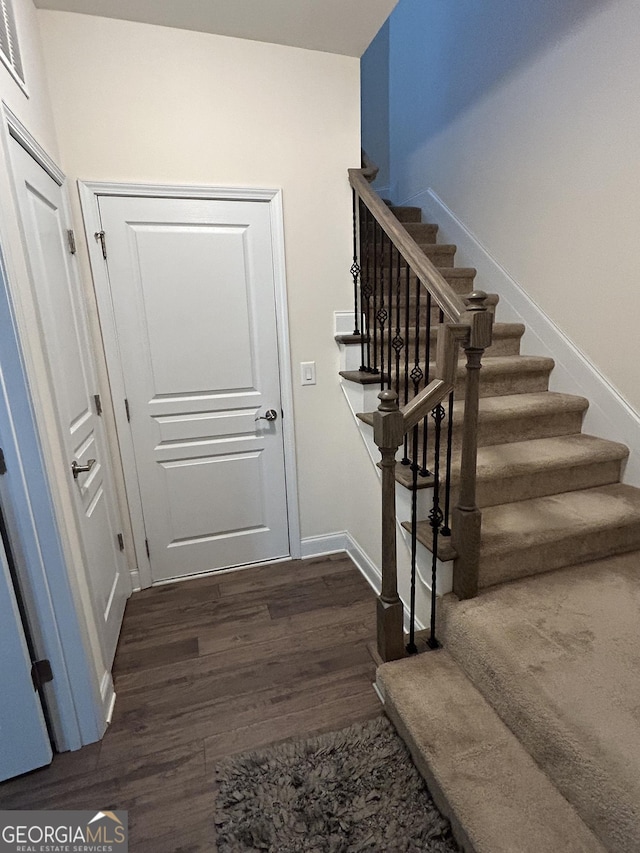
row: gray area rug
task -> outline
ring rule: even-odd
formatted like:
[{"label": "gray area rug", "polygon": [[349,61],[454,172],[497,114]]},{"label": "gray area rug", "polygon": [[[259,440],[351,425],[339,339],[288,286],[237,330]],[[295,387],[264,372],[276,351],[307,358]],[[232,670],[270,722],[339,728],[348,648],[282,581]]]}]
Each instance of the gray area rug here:
[{"label": "gray area rug", "polygon": [[217,847],[219,853],[239,853],[243,851],[270,851],[274,853],[373,853],[453,853],[459,849],[452,837],[448,821],[438,812],[404,744],[387,718],[381,717],[368,722],[306,740],[281,744],[256,752],[227,759],[217,767],[218,791],[216,806]]}]

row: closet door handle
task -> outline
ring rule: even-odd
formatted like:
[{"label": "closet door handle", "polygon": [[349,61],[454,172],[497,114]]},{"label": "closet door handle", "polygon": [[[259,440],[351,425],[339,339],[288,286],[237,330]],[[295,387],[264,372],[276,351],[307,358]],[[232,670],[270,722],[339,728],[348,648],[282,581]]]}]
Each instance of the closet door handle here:
[{"label": "closet door handle", "polygon": [[86,465],[82,465],[78,464],[75,460],[71,463],[71,469],[74,479],[77,479],[80,473],[85,473],[90,471],[94,465],[96,461],[95,459],[89,459]]}]

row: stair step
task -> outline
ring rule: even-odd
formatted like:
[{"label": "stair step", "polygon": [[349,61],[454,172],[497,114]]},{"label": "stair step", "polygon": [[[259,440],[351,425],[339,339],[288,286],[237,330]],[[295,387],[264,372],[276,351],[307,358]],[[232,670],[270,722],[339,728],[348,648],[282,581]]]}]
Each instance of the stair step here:
[{"label": "stair step", "polygon": [[[519,355],[520,342],[525,330],[524,325],[519,323],[495,323],[493,327],[493,334],[492,345],[485,350],[484,357],[493,357],[499,355]],[[430,352],[434,353],[440,324],[436,323],[429,327],[431,346]],[[416,331],[415,326],[410,326],[409,335],[410,355],[413,355],[416,338]],[[396,327],[392,317],[391,335],[393,340],[399,330],[399,336],[405,344],[405,329]],[[389,330],[387,323],[381,335],[381,330],[378,331],[378,340],[382,339],[388,348]],[[426,325],[420,327],[418,340],[424,348],[426,340]],[[360,343],[360,338],[356,336],[348,336],[356,343]]]},{"label": "stair step", "polygon": [[[477,505],[486,507],[615,483],[619,481],[622,463],[628,456],[628,448],[619,443],[583,434],[537,439],[479,448],[477,460]],[[460,469],[456,465],[452,471],[452,501],[455,506]]]},{"label": "stair step", "polygon": [[[420,248],[429,259],[436,267],[453,268],[454,264],[454,257],[457,250],[456,246],[452,244],[426,243],[420,243]],[[382,252],[382,263],[388,268],[390,253],[387,245]],[[394,250],[392,258],[392,266],[395,275],[397,260],[397,256]],[[406,269],[406,261],[401,256],[400,261],[400,270]]]},{"label": "stair step", "polygon": [[[547,390],[549,375],[554,365],[553,360],[545,357],[514,355],[503,355],[488,358],[484,361],[480,375],[480,397],[493,397],[517,394],[527,394]],[[340,371],[340,375],[347,380],[362,384],[375,384],[381,382],[381,375],[355,371]],[[465,360],[461,359],[458,364],[455,387],[456,396],[460,399],[463,393],[466,376]],[[428,375],[434,375],[435,364],[431,362]],[[392,374],[392,387],[395,381]]]},{"label": "stair step", "polygon": [[408,233],[419,243],[433,243],[437,242],[437,233],[439,229],[437,224],[428,223],[406,222],[405,227]]},{"label": "stair step", "polygon": [[604,853],[604,848],[447,652],[441,649],[406,659],[384,664],[377,671],[377,683],[384,698],[385,711],[406,743],[438,806],[451,822],[454,834],[464,850],[476,853]]},{"label": "stair step", "polygon": [[[474,288],[474,280],[477,273],[476,269],[471,267],[444,267],[437,267],[438,271],[449,284],[457,294],[463,296],[471,292]],[[415,286],[417,278],[412,272],[409,277],[410,300],[415,302]],[[406,304],[406,281],[403,274],[401,281],[401,304]],[[363,271],[363,281],[373,276],[372,272],[368,272],[365,267]],[[377,293],[381,292],[379,286],[375,288]],[[385,299],[388,291],[388,284],[385,290]]]},{"label": "stair step", "polygon": [[407,222],[420,223],[422,220],[422,213],[421,208],[413,206],[399,206],[389,205],[390,210],[400,222],[406,223]]},{"label": "stair step", "polygon": [[[628,457],[628,448],[618,443],[579,433],[573,435],[553,437],[479,447],[477,458],[477,486],[476,501],[478,506],[485,507],[527,500],[531,498],[605,485],[618,482],[623,461]],[[453,454],[451,477],[451,504],[456,505],[459,479],[459,448]],[[398,463],[396,480],[408,488],[412,488],[412,474],[410,467]],[[418,476],[418,489],[432,486],[432,478]],[[427,453],[427,468],[433,472],[433,455]]]},{"label": "stair step", "polygon": [[574,491],[486,508],[482,515],[482,540],[480,562],[480,586],[485,587],[566,566],[640,548],[640,490],[624,484],[618,483],[578,491]]},{"label": "stair step", "polygon": [[[410,317],[415,319],[415,314],[417,299],[413,290],[407,303],[405,289],[401,288],[399,303],[402,309],[408,304],[411,312]],[[378,287],[375,294],[376,311],[382,306],[387,307],[389,302],[388,288],[385,288],[382,295]],[[427,290],[423,288],[420,295],[420,308],[419,317],[421,322],[425,322],[427,314]],[[499,302],[499,294],[487,294],[486,304],[489,311],[495,313],[495,309]],[[433,298],[430,319],[431,326],[440,322],[440,310]],[[465,301],[472,288],[457,294]],[[372,295],[369,301],[372,319],[373,317],[374,297]],[[395,293],[392,293],[392,307],[395,312],[396,302]]]},{"label": "stair step", "polygon": [[445,596],[439,607],[438,637],[536,761],[610,851],[617,853],[636,853],[640,848],[640,714],[640,682],[638,664],[640,657],[640,552],[636,551],[529,578],[484,591],[475,599],[460,602],[453,596]]}]

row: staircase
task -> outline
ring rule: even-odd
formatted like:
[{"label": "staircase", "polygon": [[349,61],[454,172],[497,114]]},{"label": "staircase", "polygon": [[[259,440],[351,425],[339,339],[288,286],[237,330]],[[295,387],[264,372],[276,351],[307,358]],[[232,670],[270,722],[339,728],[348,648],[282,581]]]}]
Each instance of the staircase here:
[{"label": "staircase", "polygon": [[[443,649],[381,666],[377,681],[388,713],[407,742],[440,805],[450,817],[465,850],[512,853],[606,850],[629,853],[640,849],[640,490],[620,482],[629,450],[622,444],[581,432],[588,401],[582,397],[548,391],[552,359],[519,354],[523,325],[500,322],[497,296],[487,300],[496,312],[492,345],[485,351],[480,374],[477,441],[476,501],[483,514],[477,576],[479,595],[464,601],[447,594],[441,602],[436,631]],[[456,246],[437,244],[437,225],[422,223],[419,208],[391,208],[455,292],[462,296],[473,290],[474,269],[454,267]],[[455,376],[456,400],[452,408],[450,500],[454,506],[458,495],[465,370],[461,359]],[[398,489],[433,490],[433,477],[416,478],[408,467],[398,462],[394,470]],[[433,526],[425,516],[403,524],[427,550],[433,547]],[[369,384],[381,379],[358,370],[344,370],[343,382]],[[422,310],[417,335],[423,339],[427,333],[426,314]],[[455,550],[445,541],[440,559],[456,558]],[[358,338],[342,336],[341,345],[357,347]],[[432,444],[426,455],[430,471],[434,462]],[[372,424],[373,413],[362,413],[361,420]]]}]

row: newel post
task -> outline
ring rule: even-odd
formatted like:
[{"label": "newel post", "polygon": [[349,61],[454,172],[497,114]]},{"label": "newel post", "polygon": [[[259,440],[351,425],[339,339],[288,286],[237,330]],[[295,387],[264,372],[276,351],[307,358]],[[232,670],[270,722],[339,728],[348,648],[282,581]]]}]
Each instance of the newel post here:
[{"label": "newel post", "polygon": [[404,656],[403,606],[398,594],[397,581],[395,481],[396,452],[403,441],[404,433],[404,421],[402,413],[399,411],[397,394],[389,389],[379,394],[380,403],[373,419],[374,439],[381,453],[382,487],[382,576],[381,591],[377,603],[377,644],[378,652],[384,661],[395,660]]},{"label": "newel post", "polygon": [[470,327],[469,337],[465,343],[466,365],[465,403],[462,442],[459,498],[452,514],[452,544],[458,554],[454,566],[453,591],[461,600],[477,596],[479,569],[481,524],[481,512],[476,503],[476,476],[478,429],[479,389],[481,363],[484,350],[491,344],[493,316],[486,308],[486,292],[475,291],[465,298],[468,304],[467,315]]}]

